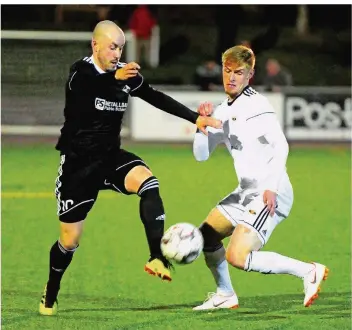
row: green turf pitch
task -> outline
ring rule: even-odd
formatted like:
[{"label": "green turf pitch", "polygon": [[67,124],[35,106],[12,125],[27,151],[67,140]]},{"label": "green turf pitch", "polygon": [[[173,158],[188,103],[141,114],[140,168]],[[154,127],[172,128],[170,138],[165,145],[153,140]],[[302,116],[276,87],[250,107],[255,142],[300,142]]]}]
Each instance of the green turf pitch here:
[{"label": "green turf pitch", "polygon": [[[288,169],[295,192],[295,200],[291,216],[275,230],[265,250],[274,251],[304,260],[325,263],[330,269],[330,278],[323,284],[321,296],[311,308],[303,308],[302,281],[289,275],[267,275],[248,273],[231,268],[233,282],[240,299],[240,309],[211,312],[193,312],[190,308],[203,301],[207,292],[215,290],[212,280],[201,256],[194,264],[176,267],[172,283],[165,282],[144,273],[143,268],[148,257],[146,240],[138,212],[138,197],[102,192],[86,223],[85,232],[78,250],[69,269],[64,276],[59,302],[59,315],[53,318],[38,316],[38,305],[48,273],[48,252],[52,244],[58,237],[58,221],[56,217],[56,204],[53,193],[59,158],[52,146],[36,146],[14,147],[4,145],[2,151],[2,324],[4,329],[160,329],[326,329],[350,329],[350,246],[350,151],[335,149],[292,149],[288,161]],[[162,195],[167,213],[166,228],[177,222],[190,222],[198,225],[215,203],[235,188],[236,182],[231,159],[224,149],[217,150],[208,162],[198,163],[193,159],[190,147],[163,146],[151,147],[138,146],[129,149],[144,158],[160,181]]]}]

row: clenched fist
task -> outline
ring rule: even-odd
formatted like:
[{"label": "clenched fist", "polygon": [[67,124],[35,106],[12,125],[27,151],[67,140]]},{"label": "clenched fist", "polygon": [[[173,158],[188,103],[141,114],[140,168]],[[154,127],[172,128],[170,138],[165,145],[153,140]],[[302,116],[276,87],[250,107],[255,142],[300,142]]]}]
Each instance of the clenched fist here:
[{"label": "clenched fist", "polygon": [[198,113],[202,116],[210,116],[213,112],[213,104],[209,102],[205,102],[201,104],[200,105],[197,110]]},{"label": "clenched fist", "polygon": [[137,63],[133,62],[130,62],[123,67],[117,70],[116,71],[115,75],[115,79],[120,80],[126,80],[135,76],[138,74],[138,69],[139,71],[140,67]]},{"label": "clenched fist", "polygon": [[210,126],[214,128],[221,128],[222,126],[222,122],[219,120],[211,117],[199,116],[197,119],[196,124],[197,128],[206,135],[208,135],[206,129],[207,126]]}]

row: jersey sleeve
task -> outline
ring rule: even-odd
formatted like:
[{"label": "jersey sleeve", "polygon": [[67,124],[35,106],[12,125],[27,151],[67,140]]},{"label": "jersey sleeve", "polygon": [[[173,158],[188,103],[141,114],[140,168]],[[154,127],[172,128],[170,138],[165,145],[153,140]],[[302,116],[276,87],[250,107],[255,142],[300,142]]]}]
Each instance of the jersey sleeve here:
[{"label": "jersey sleeve", "polygon": [[[207,127],[206,132],[207,130],[208,136],[199,130],[195,134],[193,144],[193,152],[194,156],[197,161],[204,161],[208,159],[213,151],[214,151],[218,144],[225,143],[227,148],[229,148],[229,144],[226,138],[223,128],[218,129],[211,127]],[[216,119],[220,119],[216,114],[216,108],[213,115]]]},{"label": "jersey sleeve", "polygon": [[268,165],[269,177],[267,188],[265,189],[277,192],[280,180],[286,169],[286,165],[289,149],[288,143],[280,125],[275,112],[271,105],[267,102],[266,106],[263,109],[263,111],[247,119],[251,131],[256,133],[256,137],[261,141],[268,144],[273,148],[274,152],[273,158]]},{"label": "jersey sleeve", "polygon": [[135,77],[128,79],[128,81],[127,83],[130,88],[130,92],[131,96],[137,96],[139,92],[138,93],[138,89],[142,87],[142,85],[144,82],[144,78],[139,72]]},{"label": "jersey sleeve", "polygon": [[270,177],[267,189],[273,191],[277,193],[280,180],[286,169],[286,165],[289,149],[287,141],[277,120],[270,125],[271,130],[267,132],[264,136],[268,142],[274,149],[274,156],[272,160],[269,164]]},{"label": "jersey sleeve", "polygon": [[139,74],[138,75],[131,85],[129,83],[131,90],[130,95],[134,97],[138,97],[155,107],[161,110],[178,117],[189,121],[195,124],[199,115],[195,112],[190,109],[164,93],[155,89]]},{"label": "jersey sleeve", "polygon": [[254,102],[250,106],[259,110],[257,111],[253,111],[246,120],[252,134],[254,134],[258,137],[265,134],[268,130],[270,125],[272,125],[277,119],[276,112],[272,106],[266,98],[260,98]]}]

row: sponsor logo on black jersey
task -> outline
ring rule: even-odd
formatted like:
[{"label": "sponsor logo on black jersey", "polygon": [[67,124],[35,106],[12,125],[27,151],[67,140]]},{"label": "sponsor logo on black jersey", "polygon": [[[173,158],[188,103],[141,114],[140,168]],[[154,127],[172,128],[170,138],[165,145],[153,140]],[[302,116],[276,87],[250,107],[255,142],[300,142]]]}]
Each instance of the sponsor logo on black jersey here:
[{"label": "sponsor logo on black jersey", "polygon": [[95,107],[97,110],[104,111],[115,111],[122,112],[126,111],[128,103],[126,102],[120,102],[110,101],[103,99],[100,98],[96,98],[95,101]]}]

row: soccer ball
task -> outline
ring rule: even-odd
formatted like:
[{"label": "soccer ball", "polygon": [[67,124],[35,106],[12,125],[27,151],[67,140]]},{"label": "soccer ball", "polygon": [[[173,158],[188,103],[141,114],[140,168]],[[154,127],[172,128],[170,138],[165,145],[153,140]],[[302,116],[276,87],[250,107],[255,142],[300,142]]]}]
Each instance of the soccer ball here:
[{"label": "soccer ball", "polygon": [[163,254],[166,258],[179,264],[189,264],[198,258],[202,251],[204,243],[202,235],[199,229],[193,225],[188,223],[177,223],[169,228],[165,233],[161,241],[161,249]]}]

